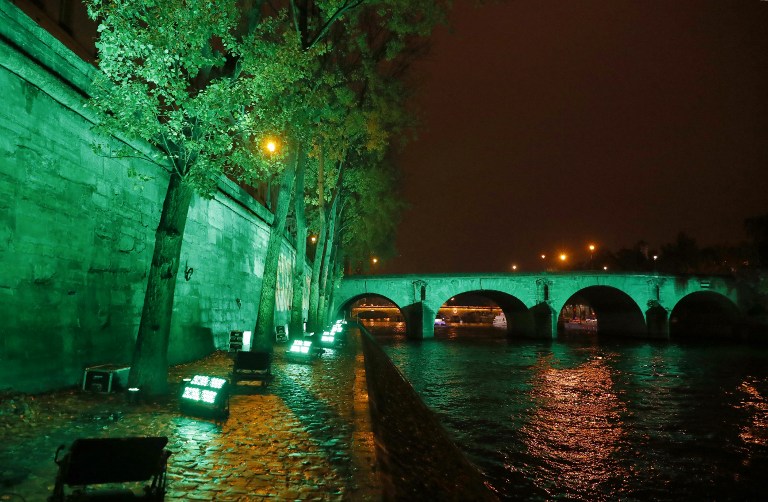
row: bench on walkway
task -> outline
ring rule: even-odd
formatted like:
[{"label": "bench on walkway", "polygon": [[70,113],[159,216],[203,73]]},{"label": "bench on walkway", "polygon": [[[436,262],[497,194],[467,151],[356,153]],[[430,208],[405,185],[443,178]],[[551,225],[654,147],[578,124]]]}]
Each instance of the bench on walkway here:
[{"label": "bench on walkway", "polygon": [[[48,502],[80,500],[145,500],[160,501],[165,499],[167,460],[171,453],[165,447],[168,441],[168,437],[129,437],[127,438],[83,438],[75,440],[68,449],[63,445],[58,448],[54,460],[59,467],[53,493]],[[85,487],[89,485],[136,483],[148,481],[149,485],[143,487],[143,494],[137,494],[129,488],[106,489],[86,492]],[[69,494],[65,494],[65,486],[78,487]],[[59,459],[62,450],[66,450],[65,454]]]},{"label": "bench on walkway", "polygon": [[260,381],[262,386],[268,385],[274,378],[271,371],[272,355],[269,351],[237,351],[235,356],[231,379],[232,385],[236,385],[240,381]]}]

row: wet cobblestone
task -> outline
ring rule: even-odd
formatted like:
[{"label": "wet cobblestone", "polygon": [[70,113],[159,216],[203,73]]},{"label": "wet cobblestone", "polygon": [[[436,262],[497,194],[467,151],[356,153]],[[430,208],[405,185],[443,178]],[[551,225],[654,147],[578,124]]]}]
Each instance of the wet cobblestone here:
[{"label": "wet cobblestone", "polygon": [[[167,500],[206,500],[229,501],[275,500],[381,500],[381,488],[376,470],[375,445],[371,426],[363,358],[358,337],[350,337],[350,343],[342,348],[327,352],[311,364],[290,363],[283,358],[286,346],[276,346],[273,368],[275,379],[268,387],[247,383],[237,385],[231,398],[229,419],[220,424],[180,413],[175,396],[151,403],[129,404],[123,394],[93,394],[70,390],[19,399],[13,413],[0,414],[0,492],[1,500],[14,500],[11,495],[23,497],[17,500],[44,501],[53,489],[57,468],[53,460],[57,446],[85,437],[165,436],[169,438],[168,449],[173,452],[169,460]],[[217,352],[205,359],[172,368],[169,379],[175,392],[182,378],[196,374],[229,375],[233,361],[226,353]]]}]

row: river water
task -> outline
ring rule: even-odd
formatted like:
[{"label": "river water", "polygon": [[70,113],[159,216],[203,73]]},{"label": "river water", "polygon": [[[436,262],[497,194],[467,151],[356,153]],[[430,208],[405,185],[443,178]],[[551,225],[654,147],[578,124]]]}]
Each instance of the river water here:
[{"label": "river water", "polygon": [[440,331],[434,340],[410,341],[404,338],[402,323],[366,325],[469,458],[482,471],[502,499],[553,500],[768,500],[768,348],[733,344],[703,345],[624,340],[606,341],[585,336],[553,341],[508,340],[496,329],[458,327]]}]

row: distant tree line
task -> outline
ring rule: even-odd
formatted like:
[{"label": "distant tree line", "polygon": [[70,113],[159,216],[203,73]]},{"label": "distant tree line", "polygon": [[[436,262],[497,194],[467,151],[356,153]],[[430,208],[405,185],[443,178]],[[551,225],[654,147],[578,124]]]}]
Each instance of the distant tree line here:
[{"label": "distant tree line", "polygon": [[663,244],[658,247],[652,247],[642,239],[630,247],[625,247],[614,251],[607,249],[597,250],[591,260],[580,262],[573,267],[577,270],[599,270],[606,266],[608,271],[651,272],[679,274],[729,275],[760,271],[768,268],[768,213],[747,219],[744,224],[749,240],[737,245],[700,246],[693,237],[681,231],[673,242]]}]

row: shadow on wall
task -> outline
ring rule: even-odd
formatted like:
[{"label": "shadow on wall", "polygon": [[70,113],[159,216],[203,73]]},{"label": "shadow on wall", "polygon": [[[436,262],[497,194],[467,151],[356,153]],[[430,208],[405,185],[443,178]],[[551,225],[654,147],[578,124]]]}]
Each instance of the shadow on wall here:
[{"label": "shadow on wall", "polygon": [[172,327],[170,337],[168,354],[169,360],[169,365],[178,364],[200,359],[212,353],[215,349],[212,329],[208,327],[197,325],[184,325],[179,327]]}]

